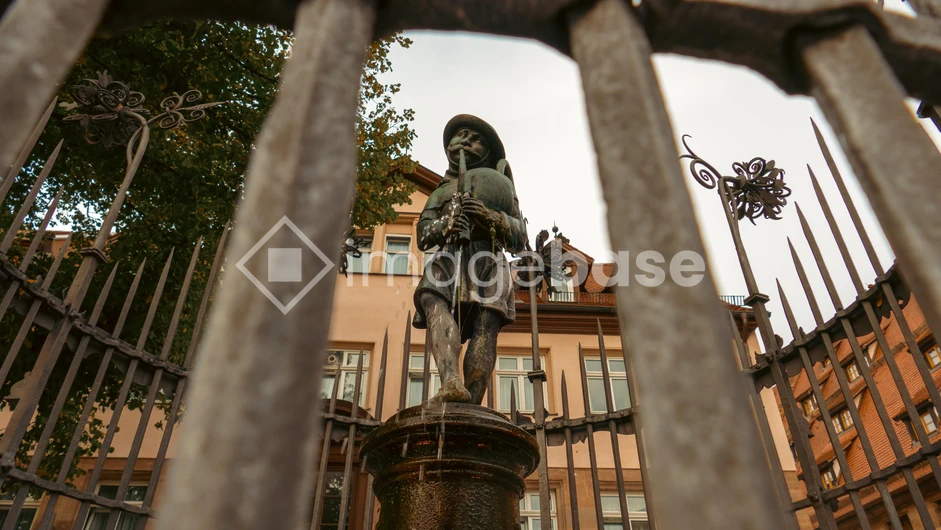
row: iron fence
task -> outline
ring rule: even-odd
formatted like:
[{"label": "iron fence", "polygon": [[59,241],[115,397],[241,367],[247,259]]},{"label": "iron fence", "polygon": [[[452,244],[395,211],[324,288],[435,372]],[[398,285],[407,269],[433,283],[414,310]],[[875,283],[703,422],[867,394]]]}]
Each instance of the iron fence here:
[{"label": "iron fence", "polygon": [[[101,0],[27,0],[13,3],[0,23],[0,88],[6,125],[0,129],[0,166],[12,165],[42,110],[99,22],[132,24],[167,16],[215,16],[293,25],[296,39],[279,98],[258,138],[249,174],[264,176],[267,185],[248,186],[229,254],[241,256],[285,215],[319,248],[339,248],[354,184],[355,144],[348,130],[355,117],[357,83],[366,45],[374,36],[401,29],[469,30],[536,39],[572,56],[580,68],[614,248],[635,253],[655,248],[664,254],[703,249],[676,157],[676,146],[650,57],[654,50],[728,61],[760,71],[786,91],[813,95],[834,129],[898,257],[898,269],[913,288],[929,328],[941,327],[941,197],[934,181],[941,155],[910,115],[903,101],[907,94],[929,102],[941,100],[941,56],[935,0],[916,1],[917,20],[882,12],[874,2],[810,0],[782,5],[750,1],[620,0],[526,2],[315,0],[259,6],[250,2],[173,2],[166,6]],[[765,351],[755,364],[740,345],[740,367],[726,352],[732,341],[711,278],[694,288],[620,286],[617,293],[622,335],[631,339],[624,351],[634,408],[630,416],[638,441],[648,500],[658,526],[669,529],[782,528],[798,524],[781,511],[811,509],[820,528],[835,528],[844,503],[863,529],[872,526],[866,516],[871,488],[895,530],[903,528],[894,486],[903,483],[925,528],[932,528],[926,483],[941,479],[935,449],[923,428],[912,426],[920,448],[910,456],[894,430],[884,396],[856,338],[858,322],[868,323],[879,347],[892,352],[877,320],[886,306],[901,324],[900,285],[883,276],[851,306],[842,307],[809,229],[805,237],[837,311],[805,338],[798,328],[789,348],[777,343],[768,315],[767,302],[750,273],[744,248],[737,246]],[[308,353],[325,349],[334,281],[320,282],[288,316],[273,308],[245,277],[228,275],[209,325],[188,411],[190,421],[160,526],[176,530],[296,528],[327,475],[316,473],[316,448],[323,421],[309,411],[322,367]],[[93,311],[87,318],[78,310],[105,258],[98,242],[83,253],[83,262],[63,301],[48,293],[48,277],[37,283],[12,263],[3,267],[11,303],[26,296],[23,332],[51,323],[0,444],[0,470],[6,479],[114,510],[106,517],[109,530],[117,525],[118,512],[149,516],[149,502],[137,507],[46,479],[19,467],[16,455],[57,361],[73,336],[127,363],[125,382],[140,372],[149,375],[146,403],[153,403],[155,388],[170,380],[175,404],[189,373],[160,355],[149,355],[95,326]],[[833,353],[833,340],[843,336],[872,401],[876,426],[864,425],[849,379],[832,370],[870,468],[839,487],[825,487],[790,380],[803,369],[814,395],[826,400],[812,371],[824,354],[835,368],[842,357]],[[761,385],[777,388],[807,493],[794,504],[784,493],[755,393],[748,402],[739,384],[743,365]],[[909,417],[920,412],[892,354],[885,354],[885,367]],[[913,330],[899,325],[921,380],[927,375]],[[537,406],[532,425],[541,448],[547,447],[550,424]],[[890,464],[880,461],[869,436],[882,428],[892,458]],[[842,468],[845,457],[832,417],[822,423]],[[542,525],[548,527],[547,496],[544,467],[539,469]],[[115,498],[128,493],[133,469],[125,467]],[[6,233],[4,255],[19,231],[19,215]],[[114,219],[108,214],[98,239],[107,238]],[[346,433],[353,440],[362,426],[351,420]],[[530,379],[542,381],[537,354]],[[0,198],[6,198],[11,177],[0,183]],[[619,419],[605,418],[614,438]],[[154,293],[162,294],[167,278],[162,274]],[[728,213],[733,236],[738,232],[732,209]],[[589,434],[606,423],[586,422]],[[933,401],[937,387],[924,381]]]}]

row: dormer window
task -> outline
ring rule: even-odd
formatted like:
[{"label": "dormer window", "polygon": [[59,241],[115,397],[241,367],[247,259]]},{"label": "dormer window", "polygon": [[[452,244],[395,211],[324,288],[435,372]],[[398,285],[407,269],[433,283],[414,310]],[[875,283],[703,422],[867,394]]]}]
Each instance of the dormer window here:
[{"label": "dormer window", "polygon": [[805,416],[811,416],[817,409],[817,404],[814,396],[812,395],[805,399],[801,402],[804,412]]},{"label": "dormer window", "polygon": [[855,361],[852,361],[843,367],[849,382],[853,382],[860,377],[860,373],[857,365]]},{"label": "dormer window", "polygon": [[834,427],[837,433],[841,433],[853,427],[854,423],[851,415],[847,409],[843,409],[842,411],[832,417]]}]

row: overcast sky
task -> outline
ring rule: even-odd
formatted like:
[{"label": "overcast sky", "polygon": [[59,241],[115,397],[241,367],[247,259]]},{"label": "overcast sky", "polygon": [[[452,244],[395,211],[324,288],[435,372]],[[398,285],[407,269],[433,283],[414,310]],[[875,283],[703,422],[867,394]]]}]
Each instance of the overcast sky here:
[{"label": "overcast sky", "polygon": [[[522,211],[529,221],[529,236],[556,223],[576,247],[600,259],[610,249],[605,213],[577,67],[572,60],[542,44],[524,40],[455,33],[409,32],[414,43],[409,50],[394,50],[391,57],[394,70],[386,79],[403,84],[394,104],[416,110],[414,159],[440,174],[446,167],[441,138],[444,125],[456,113],[476,114],[493,125],[503,140],[514,175]],[[800,203],[825,253],[845,305],[856,296],[813,192],[805,166],[810,164],[825,190],[865,282],[875,277],[820,153],[810,123],[811,117],[820,125],[886,267],[894,257],[831,131],[815,102],[811,98],[788,96],[762,76],[742,67],[670,55],[657,55],[654,60],[676,135],[691,134],[690,147],[724,174],[732,175],[731,164],[758,156],[773,160],[787,172],[785,177],[793,193],[780,221],[765,220],[742,224],[742,234],[761,290],[772,298],[771,310],[776,333],[790,338],[773,281],[779,277],[804,329],[815,327],[788,254],[786,239],[790,235],[806,265],[813,259],[801,233],[793,203]],[[707,250],[710,269],[721,294],[745,294],[745,287],[716,191],[703,189],[691,179],[684,163],[683,169]],[[809,272],[825,315],[832,312],[822,281],[816,272]],[[887,8],[908,13],[900,0],[888,0]],[[933,125],[930,132],[938,143]]]}]

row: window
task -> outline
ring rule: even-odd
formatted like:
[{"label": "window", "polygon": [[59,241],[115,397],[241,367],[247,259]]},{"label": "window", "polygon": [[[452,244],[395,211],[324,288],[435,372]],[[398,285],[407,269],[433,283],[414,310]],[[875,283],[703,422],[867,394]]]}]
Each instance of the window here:
[{"label": "window", "polygon": [[[84,530],[105,530],[111,510],[107,508],[96,506],[91,509],[85,523]],[[147,485],[130,485],[123,501],[128,504],[141,506],[147,489]],[[137,526],[140,516],[123,512],[119,514],[117,523],[116,530],[135,530]],[[119,486],[115,484],[113,485],[100,485],[97,492],[99,496],[110,499],[115,499]]]},{"label": "window", "polygon": [[[337,399],[352,402],[355,388],[356,373],[360,350],[328,350],[325,368],[322,381],[320,397],[325,400],[331,398],[335,381],[339,378],[343,386],[338,390]],[[364,350],[362,378],[359,400],[359,406],[364,406],[366,401],[366,387],[368,380],[369,352]]]},{"label": "window", "polygon": [[923,413],[921,416],[921,422],[925,429],[925,431],[928,435],[932,435],[938,431],[938,423],[937,419],[933,410]]},{"label": "window", "polygon": [[941,365],[941,349],[938,345],[934,345],[927,351],[925,353],[926,360],[930,368],[934,369]]},{"label": "window", "polygon": [[855,361],[851,361],[849,364],[845,365],[844,369],[849,382],[854,381],[860,377],[859,371]]},{"label": "window", "polygon": [[617,494],[602,494],[601,499],[602,509],[604,520],[604,530],[649,530],[650,526],[648,520],[646,504],[643,495],[638,495],[630,494],[626,495],[628,511],[628,524],[622,524],[622,520],[619,500]]},{"label": "window", "polygon": [[832,489],[838,485],[839,477],[836,470],[834,465],[830,463],[827,467],[820,470],[821,481],[824,488],[827,489]]},{"label": "window", "polygon": [[823,361],[823,367],[826,368],[831,366],[831,362],[829,358],[830,357],[825,357]]},{"label": "window", "polygon": [[[939,423],[937,414],[934,408],[920,413],[920,420],[926,434],[930,436],[936,434],[939,429]],[[912,438],[913,443],[917,443],[918,439],[911,421],[905,422],[909,430],[909,433]]]},{"label": "window", "polygon": [[410,238],[401,236],[393,237],[389,236],[386,240],[385,274],[408,274],[409,270],[410,244]]},{"label": "window", "polygon": [[[39,505],[39,499],[28,494],[13,529],[15,530],[29,530],[35,518]],[[0,528],[4,525],[11,509],[14,500],[18,490],[17,484],[8,484],[9,491],[0,495]]]},{"label": "window", "polygon": [[815,397],[812,395],[801,402],[804,412],[805,416],[810,416],[814,412],[818,409],[817,408]]},{"label": "window", "polygon": [[550,278],[550,285],[555,288],[556,292],[552,293],[549,297],[549,301],[560,302],[575,302],[575,294],[573,285],[574,281],[570,278],[566,278],[565,280],[559,280],[554,278]]},{"label": "window", "polygon": [[[585,362],[591,413],[606,413],[606,405],[602,364],[600,358],[586,358]],[[616,411],[631,407],[625,368],[623,359],[615,359],[608,357],[609,378],[611,385],[612,400]]]},{"label": "window", "polygon": [[[541,501],[539,493],[527,491],[520,501],[520,526],[521,530],[539,530],[541,527],[541,516],[540,512],[541,506]],[[551,518],[550,523],[553,530],[558,527],[557,508],[555,500],[555,493],[550,490],[550,512]]]},{"label": "window", "polygon": [[[518,356],[502,355],[497,357],[496,376],[497,384],[496,403],[497,409],[502,412],[510,412],[510,396],[512,387],[516,398],[516,405],[519,412],[532,413],[535,409],[533,386],[527,375],[529,371],[533,371],[533,364],[531,356]],[[547,387],[544,382],[544,397],[547,397]],[[542,364],[545,365],[545,358],[542,358]]]},{"label": "window", "polygon": [[853,422],[852,417],[848,410],[849,409],[843,409],[840,413],[833,416],[833,424],[837,433],[843,432],[847,430],[853,426]]},{"label": "window", "polygon": [[372,238],[362,238],[363,243],[361,247],[359,247],[360,257],[355,257],[351,254],[347,253],[347,271],[351,273],[368,273],[369,269],[371,254],[372,242]]},{"label": "window", "polygon": [[[344,480],[342,471],[327,471],[326,484],[320,521],[321,525],[322,529],[339,530],[340,509]],[[344,528],[349,528],[350,512],[353,502],[349,502],[347,514],[347,522]]]},{"label": "window", "polygon": [[[424,353],[418,354],[411,354],[409,361],[409,379],[407,393],[407,406],[410,407],[421,404],[424,384]],[[433,357],[429,361],[429,380],[431,384],[428,395],[430,397],[434,396],[441,387],[441,382],[435,360]]]}]

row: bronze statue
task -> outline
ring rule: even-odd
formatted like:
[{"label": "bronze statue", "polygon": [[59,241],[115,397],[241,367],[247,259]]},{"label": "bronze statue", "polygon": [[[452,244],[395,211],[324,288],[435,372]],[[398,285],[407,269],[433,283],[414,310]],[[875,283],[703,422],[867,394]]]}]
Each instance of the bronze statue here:
[{"label": "bronze statue", "polygon": [[[414,295],[416,312],[413,324],[418,329],[428,328],[427,338],[438,367],[442,385],[440,391],[428,403],[453,402],[480,404],[489,385],[496,358],[497,336],[501,328],[515,320],[514,292],[509,265],[502,251],[517,253],[525,248],[527,236],[502,142],[493,127],[478,117],[462,114],[451,119],[445,127],[443,141],[449,165],[444,179],[428,199],[417,226],[418,245],[421,250],[439,249],[428,265]],[[459,378],[460,345],[469,341],[463,365],[464,381]]]}]

